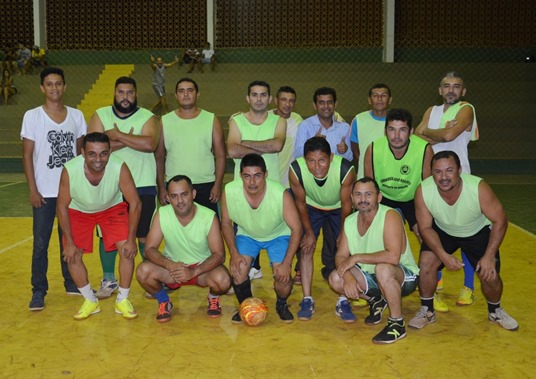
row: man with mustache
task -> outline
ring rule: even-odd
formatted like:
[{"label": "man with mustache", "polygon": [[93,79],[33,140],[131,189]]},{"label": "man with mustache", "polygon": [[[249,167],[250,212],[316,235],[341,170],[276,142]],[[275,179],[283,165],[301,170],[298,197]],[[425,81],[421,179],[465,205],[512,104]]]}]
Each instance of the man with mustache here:
[{"label": "man with mustache", "polygon": [[[467,147],[470,141],[475,141],[479,139],[477,121],[474,107],[469,103],[460,99],[466,94],[466,90],[463,77],[456,71],[446,72],[440,83],[439,94],[443,99],[443,104],[430,107],[425,113],[421,122],[414,133],[424,139],[432,145],[434,153],[447,150],[454,151],[460,158],[462,173],[471,174]],[[474,273],[463,251],[461,256],[464,260],[464,287],[460,292],[456,305],[469,305],[473,303],[474,297]],[[448,311],[447,305],[441,302],[443,311]],[[441,272],[438,277],[441,283]],[[437,296],[436,301],[440,299]]]},{"label": "man with mustache", "polygon": [[[405,324],[403,318],[400,297],[408,295],[416,289],[419,271],[412,254],[401,217],[397,211],[380,203],[383,197],[375,180],[365,177],[356,181],[351,190],[351,198],[354,207],[357,211],[346,218],[336,257],[337,269],[330,274],[329,282],[334,291],[353,299],[362,298],[368,301],[374,298],[384,297],[391,313],[386,326],[371,340],[379,345],[392,343],[406,336]],[[345,318],[350,319],[353,314],[350,309]],[[371,325],[367,320],[375,315],[371,315],[364,320]]]},{"label": "man with mustache", "polygon": [[517,330],[519,326],[516,320],[509,316],[501,306],[503,283],[499,273],[501,266],[499,248],[504,238],[508,224],[507,218],[502,205],[489,185],[480,178],[472,175],[463,173],[459,158],[455,152],[446,150],[435,154],[432,160],[432,176],[423,181],[417,189],[415,196],[416,214],[423,242],[419,261],[420,274],[419,283],[421,307],[417,314],[409,323],[410,327],[420,329],[436,321],[433,300],[433,295],[437,285],[436,271],[444,266],[451,271],[460,270],[464,264],[452,255],[459,247],[465,252],[470,264],[480,279],[482,292],[487,301],[488,309],[488,319],[508,330]]},{"label": "man with mustache", "polygon": [[[416,189],[422,180],[430,176],[430,164],[433,153],[431,146],[424,140],[412,134],[413,130],[411,113],[404,109],[390,109],[386,115],[385,128],[385,136],[373,141],[367,148],[364,158],[364,168],[365,176],[374,178],[377,182],[382,193],[381,204],[397,209],[408,223],[418,240],[422,243],[415,214],[414,195]],[[370,316],[365,319],[366,324],[378,324],[381,320],[383,311],[387,305],[386,300],[380,295],[369,300]]]},{"label": "man with mustache", "polygon": [[[273,271],[274,287],[277,296],[276,310],[282,322],[293,323],[294,317],[288,308],[287,299],[292,290],[291,267],[293,258],[298,248],[302,234],[302,226],[291,194],[278,182],[268,179],[268,173],[263,157],[258,154],[246,154],[240,162],[240,177],[226,185],[222,196],[221,219],[222,233],[230,253],[230,267],[233,288],[239,303],[252,296],[251,283],[248,273],[253,262],[263,248],[267,251]],[[232,318],[232,323],[242,323],[240,315],[238,311]],[[233,223],[237,225],[237,231],[235,235]]]},{"label": "man with mustache", "polygon": [[[350,195],[352,185],[355,180],[355,170],[352,163],[338,155],[333,155],[329,144],[325,138],[316,136],[307,140],[304,146],[304,156],[297,159],[291,165],[289,176],[291,188],[296,204],[304,232],[300,245],[300,256],[299,263],[303,296],[297,316],[301,320],[305,321],[311,319],[315,309],[312,293],[312,282],[314,262],[313,258],[320,229],[323,229],[325,246],[331,246],[328,256],[322,255],[322,262],[325,267],[321,269],[323,276],[327,278],[335,268],[336,239],[340,238],[341,225],[352,210]],[[347,298],[341,295],[336,306],[336,313],[346,322],[353,322],[351,313],[348,312],[351,308]],[[330,229],[331,233],[325,233],[326,224]],[[334,240],[329,244],[326,240],[328,236]]]},{"label": "man with mustache", "polygon": [[[137,88],[135,80],[129,77],[124,76],[116,79],[113,105],[98,109],[91,118],[88,125],[88,132],[105,132],[109,138],[114,156],[118,157],[124,161],[132,173],[137,190],[142,203],[142,211],[136,234],[140,254],[143,258],[145,240],[149,230],[152,217],[155,210],[155,199],[157,194],[156,183],[156,162],[154,154],[160,137],[160,130],[155,117],[151,111],[137,106]],[[100,249],[100,256],[104,274],[97,297],[102,299],[109,297],[119,287],[114,273],[117,251],[105,252],[101,240]]]}]

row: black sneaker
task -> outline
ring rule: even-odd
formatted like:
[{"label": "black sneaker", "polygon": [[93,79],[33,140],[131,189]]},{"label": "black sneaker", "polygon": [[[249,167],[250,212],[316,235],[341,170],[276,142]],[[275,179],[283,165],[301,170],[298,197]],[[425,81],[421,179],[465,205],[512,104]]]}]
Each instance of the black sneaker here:
[{"label": "black sneaker", "polygon": [[389,317],[386,327],[372,339],[373,343],[380,344],[389,344],[394,342],[405,337],[406,335],[405,324],[403,320],[397,321],[391,320]]},{"label": "black sneaker", "polygon": [[240,316],[240,312],[236,312],[231,319],[232,323],[237,324],[242,324],[243,322]]},{"label": "black sneaker", "polygon": [[382,314],[384,310],[387,306],[387,303],[384,298],[380,295],[380,297],[375,297],[369,300],[369,305],[370,311],[369,316],[366,317],[364,321],[366,324],[373,325],[380,323],[382,319]]},{"label": "black sneaker", "polygon": [[159,309],[156,318],[158,322],[162,323],[170,321],[172,317],[172,313],[173,305],[171,301],[164,301],[166,302],[159,303]]},{"label": "black sneaker", "polygon": [[294,317],[290,311],[289,312],[288,304],[285,303],[284,305],[280,306],[276,306],[276,310],[281,320],[282,321],[286,323],[291,323],[294,321]]},{"label": "black sneaker", "polygon": [[40,311],[44,309],[45,303],[44,305],[44,300],[45,294],[39,291],[35,291],[37,292],[34,292],[31,300],[29,304],[29,310],[32,311]]}]

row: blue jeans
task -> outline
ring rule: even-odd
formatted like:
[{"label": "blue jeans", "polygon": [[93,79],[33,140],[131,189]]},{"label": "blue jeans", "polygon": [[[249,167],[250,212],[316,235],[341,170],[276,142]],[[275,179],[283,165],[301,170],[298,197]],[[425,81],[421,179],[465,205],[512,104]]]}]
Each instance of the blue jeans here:
[{"label": "blue jeans", "polygon": [[[54,222],[56,215],[56,208],[57,198],[45,198],[45,204],[38,208],[33,208],[33,235],[32,272],[31,283],[33,292],[41,292],[46,295],[49,287],[47,278],[48,262],[48,249]],[[62,274],[64,279],[64,285],[66,289],[71,288],[76,288],[68,269],[67,263],[63,261],[62,256],[63,251],[62,238],[62,231],[58,225],[58,232],[60,251],[59,258],[60,258]]]},{"label": "blue jeans", "polygon": [[307,211],[313,232],[317,239],[322,228],[323,232],[322,261],[324,266],[321,270],[323,277],[327,279],[329,275],[335,268],[336,240],[340,232],[341,224],[341,210],[340,208],[328,211],[315,208],[311,206],[307,205]]}]

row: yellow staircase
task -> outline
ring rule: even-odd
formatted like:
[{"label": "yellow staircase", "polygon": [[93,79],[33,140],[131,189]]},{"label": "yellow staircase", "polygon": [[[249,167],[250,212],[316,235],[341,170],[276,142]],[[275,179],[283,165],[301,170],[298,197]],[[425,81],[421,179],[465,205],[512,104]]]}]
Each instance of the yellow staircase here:
[{"label": "yellow staircase", "polygon": [[106,65],[96,81],[92,86],[90,90],[85,94],[83,99],[77,108],[82,111],[87,123],[95,111],[100,108],[112,104],[114,93],[115,82],[119,76],[130,76],[134,71],[134,64],[128,64],[126,65]]}]

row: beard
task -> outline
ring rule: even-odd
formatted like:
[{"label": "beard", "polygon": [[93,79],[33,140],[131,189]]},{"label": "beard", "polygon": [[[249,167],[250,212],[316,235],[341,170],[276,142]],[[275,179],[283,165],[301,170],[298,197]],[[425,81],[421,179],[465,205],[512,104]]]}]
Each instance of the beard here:
[{"label": "beard", "polygon": [[123,102],[118,102],[114,97],[114,108],[118,111],[122,113],[129,114],[134,112],[137,108],[137,99],[134,100],[134,102],[129,102],[126,100],[129,104],[127,107],[123,107],[121,103]]}]

